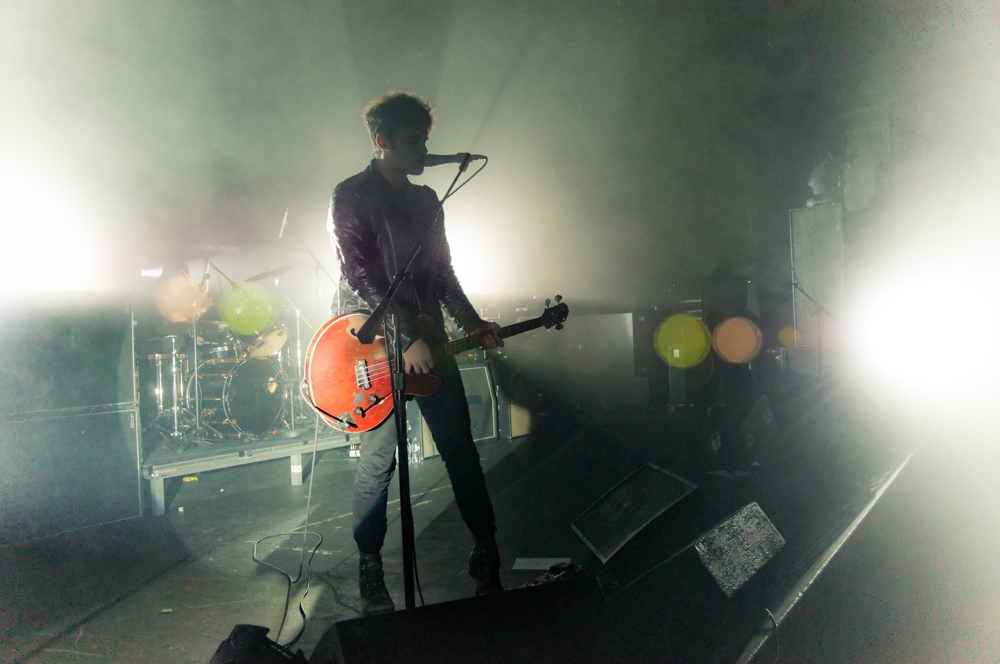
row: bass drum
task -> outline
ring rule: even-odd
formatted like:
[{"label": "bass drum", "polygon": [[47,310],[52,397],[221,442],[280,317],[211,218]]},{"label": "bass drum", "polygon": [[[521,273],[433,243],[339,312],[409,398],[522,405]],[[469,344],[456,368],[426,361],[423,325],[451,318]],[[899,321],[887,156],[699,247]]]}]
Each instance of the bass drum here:
[{"label": "bass drum", "polygon": [[[198,369],[201,415],[201,421],[226,434],[247,435],[262,435],[272,429],[281,416],[284,398],[283,375],[280,369],[268,360],[257,358],[244,360],[232,359],[209,360],[200,364]],[[195,395],[194,376],[188,382],[188,395]]]}]

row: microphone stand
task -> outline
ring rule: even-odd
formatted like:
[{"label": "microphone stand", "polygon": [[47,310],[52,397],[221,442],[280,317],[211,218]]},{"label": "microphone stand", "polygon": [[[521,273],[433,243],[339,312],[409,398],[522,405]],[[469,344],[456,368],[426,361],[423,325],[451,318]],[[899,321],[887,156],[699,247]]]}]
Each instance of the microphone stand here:
[{"label": "microphone stand", "polygon": [[410,491],[406,426],[406,376],[400,332],[400,323],[395,312],[386,312],[421,249],[424,241],[437,222],[444,204],[462,173],[467,169],[471,155],[466,155],[455,177],[441,201],[423,237],[413,248],[402,268],[398,270],[382,299],[367,320],[355,334],[361,344],[373,344],[379,326],[391,325],[394,362],[392,369],[392,381],[397,442],[397,464],[399,480],[405,609],[415,609],[414,579],[415,573],[415,538]]}]

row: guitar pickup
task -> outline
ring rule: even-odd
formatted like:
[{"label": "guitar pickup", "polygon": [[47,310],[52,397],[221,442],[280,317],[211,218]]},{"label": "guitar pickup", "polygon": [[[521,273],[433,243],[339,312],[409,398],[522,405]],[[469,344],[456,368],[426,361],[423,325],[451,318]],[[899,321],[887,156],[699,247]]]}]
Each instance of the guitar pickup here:
[{"label": "guitar pickup", "polygon": [[362,389],[368,389],[371,387],[371,383],[366,359],[361,359],[355,364],[356,382],[358,387]]}]

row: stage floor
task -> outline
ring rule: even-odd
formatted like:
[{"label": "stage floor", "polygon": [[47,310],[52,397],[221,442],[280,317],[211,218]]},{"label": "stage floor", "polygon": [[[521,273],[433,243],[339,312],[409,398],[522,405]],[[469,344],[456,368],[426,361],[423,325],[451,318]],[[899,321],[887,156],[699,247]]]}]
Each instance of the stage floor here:
[{"label": "stage floor", "polygon": [[[886,442],[876,419],[858,416],[842,388],[829,387],[810,393],[791,390],[776,408],[783,435],[760,453],[759,465],[719,472],[696,453],[701,428],[684,418],[646,411],[551,415],[536,435],[478,445],[497,513],[504,585],[515,588],[539,576],[538,570],[513,570],[517,558],[573,558],[615,591],[615,583],[639,576],[671,533],[643,533],[623,550],[617,565],[602,566],[568,525],[594,501],[640,465],[651,461],[697,484],[698,518],[712,522],[755,500],[788,542],[783,551],[734,603],[678,596],[675,583],[656,571],[616,597],[606,627],[613,650],[595,654],[595,661],[733,661],[759,625],[757,607],[774,606],[912,450],[904,441]],[[255,540],[296,529],[303,523],[310,481],[308,454],[303,485],[289,485],[287,461],[277,460],[198,474],[197,481],[167,480],[166,515],[70,534],[6,551],[2,559],[7,611],[0,655],[4,662],[206,662],[236,623],[265,625],[285,643],[300,631],[299,602],[310,619],[295,647],[309,654],[332,623],[359,615],[356,550],[350,532],[350,499],[356,461],[343,448],[320,452],[314,473],[310,528],[324,537],[312,560],[310,581],[295,583],[286,612],[286,577],[250,559]],[[933,448],[919,451],[780,629],[781,654],[790,661],[994,661],[1000,654],[1000,582],[994,560],[1000,536],[990,525],[1000,506],[998,491],[981,491],[989,476],[986,465]],[[426,604],[472,596],[475,584],[465,572],[472,541],[457,512],[440,457],[411,466],[419,573]],[[387,583],[398,608],[403,605],[396,483],[390,493],[390,530],[384,550]],[[303,537],[291,535],[262,542],[259,556],[296,577]],[[652,619],[661,635],[640,642],[630,630],[647,630]],[[772,661],[774,640],[764,645],[756,661]]]}]

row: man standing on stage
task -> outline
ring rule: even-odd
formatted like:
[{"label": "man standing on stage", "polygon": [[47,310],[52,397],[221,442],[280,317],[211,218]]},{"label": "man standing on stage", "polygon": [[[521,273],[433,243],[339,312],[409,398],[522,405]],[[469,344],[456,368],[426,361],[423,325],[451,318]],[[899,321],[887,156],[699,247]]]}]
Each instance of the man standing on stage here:
[{"label": "man standing on stage", "polygon": [[[374,308],[416,243],[423,242],[423,248],[394,298],[393,308],[403,341],[405,368],[408,373],[432,373],[442,378],[442,389],[428,397],[417,397],[417,403],[444,460],[461,515],[476,540],[467,569],[476,582],[476,595],[501,591],[494,513],[473,439],[466,397],[457,365],[452,357],[434,357],[432,352],[448,340],[443,329],[442,304],[467,335],[479,334],[484,350],[503,345],[497,324],[484,322],[472,307],[454,273],[444,227],[440,204],[434,190],[408,182],[408,176],[423,173],[426,143],[434,124],[430,106],[423,99],[407,93],[391,93],[371,102],[364,112],[364,121],[373,144],[374,158],[367,169],[337,185],[332,198],[328,226],[341,263],[340,312]],[[388,487],[394,471],[397,440],[392,416],[375,430],[361,435],[361,454],[354,486],[353,531],[360,553],[359,587],[364,611],[367,615],[392,611],[395,607],[385,585],[380,552],[387,529],[386,510]],[[430,316],[436,324],[431,331],[417,324],[418,315]]]}]

